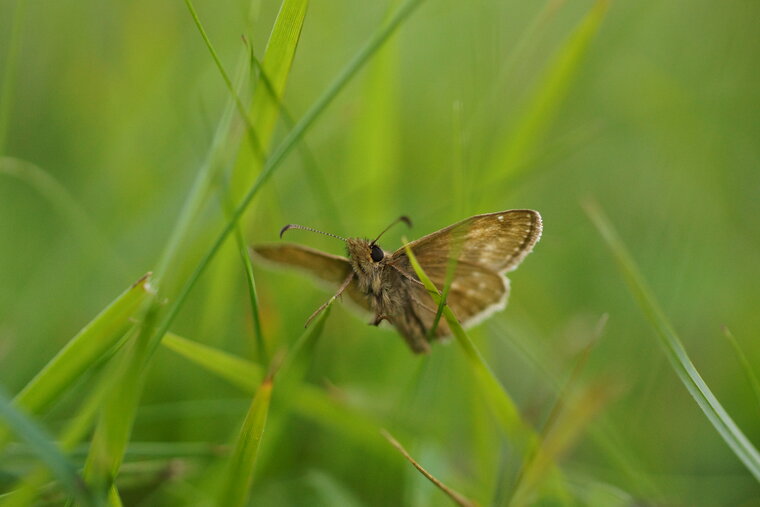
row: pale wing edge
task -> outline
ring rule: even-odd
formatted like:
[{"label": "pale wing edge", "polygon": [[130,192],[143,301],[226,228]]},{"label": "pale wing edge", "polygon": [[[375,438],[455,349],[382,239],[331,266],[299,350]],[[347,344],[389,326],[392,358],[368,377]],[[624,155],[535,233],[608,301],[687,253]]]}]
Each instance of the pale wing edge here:
[{"label": "pale wing edge", "polygon": [[[503,275],[516,269],[522,262],[527,255],[532,252],[533,249],[542,236],[543,226],[542,218],[539,212],[532,210],[510,210],[515,211],[531,212],[536,220],[531,224],[531,229],[522,244],[518,250],[518,254],[514,258],[510,259],[508,264],[503,269],[499,271],[499,274]],[[509,288],[508,281],[507,282],[507,288]]]}]

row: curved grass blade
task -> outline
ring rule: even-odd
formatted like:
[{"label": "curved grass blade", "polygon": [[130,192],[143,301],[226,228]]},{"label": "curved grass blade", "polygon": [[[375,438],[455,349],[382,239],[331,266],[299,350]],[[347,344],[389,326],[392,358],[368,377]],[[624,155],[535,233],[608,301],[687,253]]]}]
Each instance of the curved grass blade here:
[{"label": "curved grass blade", "polygon": [[676,374],[702,410],[707,418],[731,449],[756,479],[760,482],[760,455],[757,450],[736,425],[702,378],[691,361],[679,337],[646,284],[633,259],[610,222],[597,204],[589,202],[584,204],[585,211],[597,229],[616,261],[630,292],[655,331],[664,352]]},{"label": "curved grass blade", "polygon": [[444,484],[421,466],[389,432],[383,429],[381,433],[389,442],[395,448],[425,477],[445,494],[455,503],[463,507],[476,507],[478,504]]},{"label": "curved grass blade", "polygon": [[65,489],[83,505],[95,505],[94,498],[77,472],[75,465],[65,457],[42,428],[30,418],[14,407],[4,391],[0,388],[0,416],[13,431],[30,446],[35,453],[54,475]]},{"label": "curved grass blade", "polygon": [[493,181],[513,177],[534,155],[535,147],[555,116],[568,90],[593,37],[599,29],[610,0],[598,0],[563,45],[549,64],[540,84],[537,85],[535,92],[502,149],[496,152],[490,165],[493,175],[489,180]]},{"label": "curved grass blade", "polygon": [[262,383],[254,396],[238,437],[225,474],[218,505],[241,507],[247,503],[253,476],[254,467],[260,443],[266,423],[273,384],[272,378],[268,376]]},{"label": "curved grass blade", "polygon": [[[38,413],[46,408],[84,372],[102,358],[105,353],[117,344],[128,327],[132,326],[130,319],[139,309],[141,305],[152,293],[149,273],[142,277],[116,299],[90,322],[59,351],[47,364],[18,394],[14,399],[14,404],[32,414]],[[0,449],[7,440],[4,428],[0,426]]]}]

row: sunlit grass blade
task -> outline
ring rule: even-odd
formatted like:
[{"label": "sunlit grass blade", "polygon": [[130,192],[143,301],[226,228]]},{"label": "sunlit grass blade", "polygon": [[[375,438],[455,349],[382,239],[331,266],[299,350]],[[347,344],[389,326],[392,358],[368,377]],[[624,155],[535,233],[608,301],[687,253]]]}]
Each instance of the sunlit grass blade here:
[{"label": "sunlit grass blade", "polygon": [[[152,291],[150,284],[150,274],[147,274],[131,286],[91,321],[58,352],[48,363],[18,394],[14,399],[14,404],[29,413],[36,414],[48,407],[63,392],[68,388],[89,368],[99,361],[108,350],[115,346],[131,324],[130,319],[137,311]],[[0,448],[7,439],[4,428],[0,427]]]},{"label": "sunlit grass blade", "polygon": [[612,225],[596,203],[586,203],[584,208],[613,255],[633,297],[654,329],[664,352],[676,374],[723,439],[756,479],[760,481],[760,455],[757,450],[736,425],[702,378],[691,361],[680,339],[645,282],[636,264]]},{"label": "sunlit grass blade", "polygon": [[490,165],[491,174],[488,179],[492,181],[513,177],[534,155],[535,148],[559,110],[562,102],[566,95],[593,38],[600,26],[608,6],[609,0],[598,0],[567,40],[563,44],[549,64],[540,82],[537,86],[524,111],[518,118],[509,136],[501,149],[495,152]]},{"label": "sunlit grass blade", "polygon": [[0,416],[16,435],[26,442],[39,458],[44,463],[70,495],[74,497],[84,505],[91,505],[95,504],[93,497],[78,474],[75,465],[68,460],[53,442],[52,438],[34,421],[15,407],[2,389],[0,389]]},{"label": "sunlit grass blade", "polygon": [[[504,387],[494,374],[449,307],[445,304],[443,314],[449,326],[462,349],[486,400],[503,429],[521,451],[526,454],[540,445],[540,439],[536,432],[523,420],[515,403]],[[425,273],[405,241],[405,250],[415,272],[430,294],[436,304],[441,304],[441,295],[436,287]],[[554,467],[548,476],[557,496],[567,498],[567,494],[560,480],[558,470]]]},{"label": "sunlit grass blade", "polygon": [[228,467],[224,475],[218,505],[222,505],[235,507],[245,505],[249,496],[253,475],[254,466],[267,418],[273,384],[272,378],[268,376],[262,383],[254,396],[231,455]]},{"label": "sunlit grass blade", "polygon": [[388,440],[390,444],[400,452],[418,471],[453,501],[457,504],[463,507],[476,507],[478,504],[444,484],[430,473],[415,460],[411,456],[401,444],[386,430],[381,430],[381,434]]},{"label": "sunlit grass blade", "polygon": [[181,337],[173,333],[166,333],[161,343],[165,347],[182,356],[212,373],[249,392],[253,392],[260,383],[263,376],[262,368],[258,365],[214,348]]},{"label": "sunlit grass blade", "polygon": [[725,326],[723,330],[724,335],[731,344],[734,350],[738,360],[749,382],[755,396],[758,410],[760,410],[760,382],[754,372],[745,354],[731,331]]}]

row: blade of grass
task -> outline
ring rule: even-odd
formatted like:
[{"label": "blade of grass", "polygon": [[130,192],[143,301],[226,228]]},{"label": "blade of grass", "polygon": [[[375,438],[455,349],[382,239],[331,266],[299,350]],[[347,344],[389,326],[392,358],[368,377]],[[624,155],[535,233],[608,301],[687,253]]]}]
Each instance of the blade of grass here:
[{"label": "blade of grass", "polygon": [[15,407],[2,389],[0,389],[0,416],[13,431],[28,444],[41,460],[49,469],[71,496],[76,498],[82,505],[95,505],[94,498],[78,474],[75,465],[67,459],[53,442],[52,438],[34,421]]},{"label": "blade of grass", "polygon": [[273,384],[273,379],[269,375],[262,383],[254,396],[233,450],[220,494],[218,505],[230,506],[234,507],[245,505],[249,496],[257,454],[266,423]]},{"label": "blade of grass", "polygon": [[[296,51],[308,4],[308,0],[284,0],[281,5],[268,40],[265,58],[276,82],[272,87],[271,93],[257,80],[250,106],[250,113],[244,110],[234,88],[227,84],[231,94],[235,96],[241,114],[245,121],[249,136],[256,139],[256,143],[240,145],[236,164],[233,168],[229,186],[220,185],[219,196],[227,217],[232,214],[234,207],[263,165],[270,146],[276,124],[276,107],[272,112],[270,95],[279,97],[283,93]],[[204,334],[218,333],[217,326],[229,320],[227,314],[232,306],[229,301],[236,295],[230,288],[234,284],[237,273],[231,250],[225,249],[214,267],[214,271],[207,294],[201,328]],[[254,337],[259,356],[265,364],[267,353],[258,323],[256,294],[249,283],[249,295],[254,313]],[[206,44],[226,82],[229,82],[213,47],[203,31],[199,19],[193,16]],[[241,244],[242,233],[238,224],[235,234],[238,238],[238,252],[242,257],[244,248]],[[249,282],[253,275],[252,270],[247,272]],[[245,50],[250,65],[249,48]],[[245,253],[244,263],[250,263]]]},{"label": "blade of grass", "polygon": [[563,45],[549,64],[541,81],[535,88],[535,92],[501,149],[496,151],[489,166],[493,174],[487,180],[492,184],[497,181],[503,181],[514,176],[534,154],[535,148],[559,110],[561,104],[566,95],[593,38],[600,26],[607,9],[609,0],[598,0]]},{"label": "blade of grass", "polygon": [[[515,403],[504,387],[494,374],[449,307],[445,304],[443,314],[457,341],[463,350],[466,358],[478,382],[483,394],[507,436],[511,438],[524,455],[529,455],[532,449],[538,448],[540,441],[538,434],[522,419]],[[415,272],[430,294],[436,304],[441,304],[441,294],[426,274],[418,262],[405,240],[404,245],[406,253]],[[565,499],[569,499],[567,492],[556,467],[552,467],[549,478],[558,495]]]},{"label": "blade of grass", "polygon": [[191,0],[185,0],[185,3],[202,38],[212,58],[228,89],[240,116],[246,124],[246,128],[251,148],[258,158],[263,158],[262,146],[255,129],[237,92],[236,87],[226,71],[213,46],[199,18]]},{"label": "blade of grass", "polygon": [[674,371],[710,422],[735,454],[755,478],[760,482],[760,455],[757,450],[736,425],[702,378],[691,361],[677,333],[667,318],[639,272],[638,267],[610,222],[596,203],[588,202],[584,204],[585,211],[597,229],[616,261],[630,292],[656,333],[660,344]]},{"label": "blade of grass", "polygon": [[[304,138],[298,145],[303,167],[307,176],[310,180],[309,184],[314,188],[314,192],[322,197],[326,214],[330,223],[333,223],[338,230],[342,230],[342,221],[339,210],[323,175],[319,169],[314,155]],[[257,73],[257,78],[269,93],[270,97],[276,102],[280,116],[287,130],[292,130],[296,122],[282,100],[278,97],[273,85],[261,63],[255,56],[252,47],[250,53],[251,69]]]},{"label": "blade of grass", "polygon": [[447,486],[431,474],[415,460],[411,456],[406,450],[387,430],[383,429],[381,433],[388,441],[396,449],[425,477],[451,499],[455,503],[463,507],[474,507],[478,504]]},{"label": "blade of grass", "polygon": [[[90,392],[72,420],[68,422],[65,428],[60,435],[58,444],[64,452],[70,453],[75,447],[80,442],[88,435],[92,426],[107,389],[106,383],[97,383],[96,389]],[[4,507],[21,507],[33,504],[42,488],[49,478],[49,471],[45,466],[40,466],[28,473],[23,479],[18,488],[14,489],[0,504]]]},{"label": "blade of grass", "polygon": [[[66,344],[28,384],[15,397],[14,404],[29,413],[35,414],[44,410],[84,372],[94,364],[121,339],[127,327],[132,325],[130,319],[152,292],[149,273],[142,277],[118,297]],[[0,426],[0,449],[7,441],[7,435]]]},{"label": "blade of grass", "polygon": [[173,333],[169,332],[164,337],[161,344],[168,349],[182,356],[212,373],[249,392],[253,392],[260,383],[263,376],[262,368],[258,365],[209,346],[188,340]]},{"label": "blade of grass", "polygon": [[728,328],[724,326],[723,331],[724,335],[732,346],[739,362],[751,386],[756,399],[758,411],[760,409],[760,382],[754,372],[747,358],[735,337]]}]

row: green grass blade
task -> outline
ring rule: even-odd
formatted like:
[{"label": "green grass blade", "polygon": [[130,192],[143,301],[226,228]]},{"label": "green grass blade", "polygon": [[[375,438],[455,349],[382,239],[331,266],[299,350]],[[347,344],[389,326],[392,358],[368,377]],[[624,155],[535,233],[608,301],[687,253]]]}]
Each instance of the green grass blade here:
[{"label": "green grass blade", "polygon": [[500,180],[513,177],[534,155],[535,148],[559,110],[592,39],[600,27],[608,6],[609,0],[597,0],[596,3],[559,50],[548,66],[540,83],[536,86],[535,91],[524,112],[519,118],[511,134],[501,149],[496,151],[490,166],[493,173],[491,180]]},{"label": "green grass blade", "polygon": [[[496,377],[449,307],[445,304],[443,314],[449,326],[462,349],[484,396],[505,433],[526,456],[538,449],[541,444],[539,435],[521,418],[517,406],[502,384]],[[436,287],[425,273],[405,241],[405,250],[415,272],[433,298],[436,304],[441,304],[441,295]],[[559,471],[552,464],[550,472],[546,474],[555,494],[564,499],[569,498],[559,476]]]},{"label": "green grass blade", "polygon": [[586,203],[585,210],[613,255],[633,297],[654,329],[664,352],[676,374],[702,410],[707,418],[731,449],[756,479],[760,481],[760,455],[757,450],[736,425],[699,374],[689,357],[679,337],[646,284],[633,259],[615,230],[598,205],[591,203]]},{"label": "green grass blade", "polygon": [[198,30],[201,35],[208,50],[228,89],[240,116],[246,123],[246,129],[251,147],[257,157],[263,158],[262,146],[257,134],[257,131],[252,124],[249,117],[246,113],[245,107],[237,92],[236,87],[226,71],[203,26],[191,1],[192,0],[185,0],[186,5]]},{"label": "green grass blade", "polygon": [[[106,387],[105,383],[99,383],[95,389],[89,393],[85,401],[80,407],[76,415],[66,426],[59,436],[59,445],[65,452],[70,453],[78,443],[82,441],[89,433],[106,392]],[[45,467],[37,467],[25,476],[18,486],[0,504],[4,507],[22,507],[32,504],[44,485],[49,480],[49,470]]]},{"label": "green grass blade", "polygon": [[[501,424],[508,435],[524,442],[527,435],[527,427],[521,419],[516,404],[506,390],[495,376],[448,306],[443,304],[443,313],[457,341],[462,348],[469,363]],[[441,296],[438,290],[423,270],[410,248],[405,244],[406,253],[417,275],[433,298],[437,305],[441,305]]]},{"label": "green grass blade", "polygon": [[[32,414],[38,413],[46,408],[86,370],[92,366],[111,348],[115,346],[127,328],[132,325],[130,320],[151,293],[150,274],[144,276],[123,293],[90,322],[75,336],[66,345],[15,397],[14,402],[17,406]],[[0,427],[0,447],[6,439]]]},{"label": "green grass blade", "polygon": [[49,469],[67,491],[80,502],[85,505],[94,505],[93,497],[77,473],[76,467],[60,451],[53,441],[39,425],[15,407],[8,398],[4,391],[0,389],[0,416],[6,423],[19,437],[25,441],[40,459]]},{"label": "green grass blade", "polygon": [[263,376],[263,371],[259,365],[219,350],[181,337],[172,333],[167,333],[161,343],[166,348],[182,356],[212,373],[249,392],[253,392],[260,383]]},{"label": "green grass blade", "polygon": [[[256,139],[255,143],[244,144],[240,146],[238,157],[227,187],[220,189],[220,198],[228,219],[242,196],[242,192],[249,187],[263,165],[272,140],[277,118],[279,98],[283,93],[296,51],[305,17],[308,0],[287,0],[282,3],[268,40],[265,56],[268,70],[274,73],[263,87],[261,75],[254,89],[250,111],[240,110],[250,137]],[[204,310],[202,330],[206,333],[215,332],[218,325],[228,320],[227,313],[235,293],[229,290],[237,275],[236,264],[232,262],[233,256],[223,254],[214,267],[211,285],[206,298],[208,302]],[[249,296],[253,312],[255,339],[259,357],[264,364],[268,361],[266,349],[258,318],[258,306],[252,272],[247,265],[251,263],[243,250],[242,233],[236,229],[238,252],[242,256],[247,275]],[[222,74],[226,75],[195,14],[196,22],[207,45]],[[246,48],[246,61],[253,65],[251,48]],[[242,108],[234,88],[228,84],[231,93]]]},{"label": "green grass blade", "polygon": [[758,410],[760,410],[760,382],[754,372],[747,358],[735,337],[727,327],[723,328],[724,335],[731,344],[734,350],[738,360],[749,382],[755,396]]},{"label": "green grass blade", "polygon": [[273,383],[271,378],[267,377],[262,383],[254,396],[238,437],[225,474],[218,505],[222,505],[235,507],[246,505],[253,477],[253,471],[260,443],[264,430],[268,413]]}]

